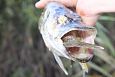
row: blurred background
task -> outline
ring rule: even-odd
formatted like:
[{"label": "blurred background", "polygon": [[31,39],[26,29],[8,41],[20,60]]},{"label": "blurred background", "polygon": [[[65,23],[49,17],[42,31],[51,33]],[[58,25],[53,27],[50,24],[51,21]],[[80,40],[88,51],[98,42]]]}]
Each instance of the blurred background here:
[{"label": "blurred background", "polygon": [[[69,73],[69,76],[66,76],[64,73],[57,64],[51,52],[48,52],[48,50],[45,46],[41,36],[38,29],[38,21],[42,10],[36,9],[34,5],[36,1],[30,0],[0,0],[0,77],[78,77],[82,77],[81,67],[79,66],[78,62],[71,62],[64,58],[62,58],[64,64]],[[92,61],[88,63],[89,71],[88,76],[86,77],[115,77],[115,13],[109,13],[107,14],[103,14],[100,18],[98,22],[96,23],[96,27],[98,31],[98,33],[95,41],[97,45],[101,45],[105,48],[102,52],[102,50],[97,50],[94,52],[95,56],[93,57]]]}]

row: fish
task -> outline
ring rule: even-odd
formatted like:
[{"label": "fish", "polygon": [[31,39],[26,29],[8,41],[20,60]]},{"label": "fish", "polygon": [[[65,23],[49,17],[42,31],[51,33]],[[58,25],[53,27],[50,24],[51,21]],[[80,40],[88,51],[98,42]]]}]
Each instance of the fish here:
[{"label": "fish", "polygon": [[[48,3],[44,9],[44,10],[41,15],[38,24],[39,24],[38,28],[41,34],[46,46],[53,54],[55,59],[62,70],[63,70],[66,75],[68,75],[68,73],[63,64],[60,57],[64,57],[68,59],[69,60],[76,61],[76,58],[81,57],[79,56],[83,54],[77,55],[79,54],[73,53],[76,55],[71,54],[67,49],[67,47],[79,47],[81,51],[85,51],[87,48],[91,48],[91,49],[95,48],[99,48],[99,49],[102,47],[94,45],[94,40],[96,36],[97,32],[96,28],[92,26],[87,26],[84,24],[83,24],[81,19],[79,15],[75,12],[69,9],[60,3],[56,2],[51,2],[49,3]],[[71,36],[69,37],[66,39],[67,41],[64,42],[65,38],[64,37],[69,33],[71,34],[72,31],[75,35],[79,35],[80,36],[76,36],[74,40]],[[80,66],[81,64],[82,69],[88,72],[88,68],[85,62],[83,63],[79,62]],[[70,41],[68,41],[68,39],[69,38]],[[93,55],[92,53],[91,55]],[[87,55],[86,57],[88,57]]]}]

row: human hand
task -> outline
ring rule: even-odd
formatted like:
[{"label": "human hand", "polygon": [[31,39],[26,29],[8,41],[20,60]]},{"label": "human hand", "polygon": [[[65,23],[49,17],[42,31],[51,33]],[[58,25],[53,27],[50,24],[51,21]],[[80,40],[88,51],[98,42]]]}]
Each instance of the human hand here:
[{"label": "human hand", "polygon": [[85,23],[85,24],[90,26],[94,26],[96,22],[100,15],[100,13],[107,12],[115,12],[115,3],[114,5],[115,1],[115,0],[110,0],[112,1],[106,0],[107,1],[99,0],[41,0],[35,4],[36,8],[44,8],[45,7],[47,3],[54,1],[61,3],[67,7],[71,7],[72,9],[72,7],[76,8],[76,12],[81,16],[83,23]]}]

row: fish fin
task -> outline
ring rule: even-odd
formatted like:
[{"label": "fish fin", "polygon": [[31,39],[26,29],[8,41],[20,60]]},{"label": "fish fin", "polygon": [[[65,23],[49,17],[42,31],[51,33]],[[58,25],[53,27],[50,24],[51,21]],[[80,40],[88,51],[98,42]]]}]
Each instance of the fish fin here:
[{"label": "fish fin", "polygon": [[81,66],[82,70],[84,70],[87,74],[88,72],[88,67],[86,63],[83,63],[79,62],[79,63]]},{"label": "fish fin", "polygon": [[68,75],[68,73],[63,64],[60,58],[60,57],[53,53],[55,58],[55,59],[59,65],[62,70],[63,70],[66,75]]}]

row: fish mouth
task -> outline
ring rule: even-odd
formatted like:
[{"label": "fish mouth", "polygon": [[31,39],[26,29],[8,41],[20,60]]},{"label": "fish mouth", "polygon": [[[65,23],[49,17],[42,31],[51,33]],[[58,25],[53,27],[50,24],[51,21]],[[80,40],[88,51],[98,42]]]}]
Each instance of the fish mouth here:
[{"label": "fish mouth", "polygon": [[96,32],[92,30],[72,30],[68,32],[61,37],[61,39],[63,42],[63,44],[66,49],[66,50],[71,57],[74,58],[83,63],[86,62],[87,62],[92,59],[93,55],[93,49],[94,49],[96,45],[94,45],[94,40],[96,36]]}]

